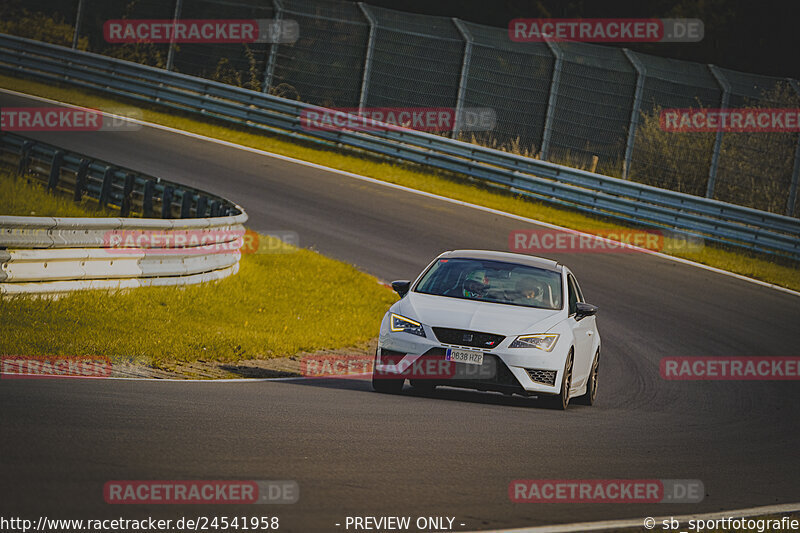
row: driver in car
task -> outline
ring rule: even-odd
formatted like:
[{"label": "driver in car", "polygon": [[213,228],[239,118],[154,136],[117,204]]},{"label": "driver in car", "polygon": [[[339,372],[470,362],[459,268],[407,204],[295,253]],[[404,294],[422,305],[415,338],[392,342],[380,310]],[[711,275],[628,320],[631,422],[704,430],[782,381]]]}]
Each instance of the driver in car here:
[{"label": "driver in car", "polygon": [[526,277],[519,280],[516,285],[517,294],[519,294],[518,303],[526,305],[541,307],[545,305],[544,296],[544,286],[538,281],[528,277]]},{"label": "driver in car", "polygon": [[464,297],[474,299],[482,298],[488,290],[490,285],[489,281],[484,270],[475,270],[465,277],[462,288],[462,293]]}]

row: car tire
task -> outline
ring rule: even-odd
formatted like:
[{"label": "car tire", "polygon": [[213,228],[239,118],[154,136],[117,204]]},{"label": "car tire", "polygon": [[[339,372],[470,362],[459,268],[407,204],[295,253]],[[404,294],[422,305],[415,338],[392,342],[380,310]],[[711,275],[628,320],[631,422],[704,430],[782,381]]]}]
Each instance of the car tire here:
[{"label": "car tire", "polygon": [[575,398],[574,402],[584,405],[592,406],[596,403],[598,371],[600,353],[598,349],[595,355],[592,365],[587,383],[586,393],[579,397]]},{"label": "car tire", "polygon": [[571,350],[566,360],[560,393],[545,398],[545,404],[552,409],[561,410],[566,410],[570,401],[569,393],[572,381],[572,373],[574,361],[573,351]]},{"label": "car tire", "polygon": [[375,374],[375,369],[378,362],[377,350],[376,353],[375,360],[373,368],[372,383],[373,390],[380,393],[395,394],[400,393],[406,380],[402,378],[397,379],[387,378],[377,378]]}]

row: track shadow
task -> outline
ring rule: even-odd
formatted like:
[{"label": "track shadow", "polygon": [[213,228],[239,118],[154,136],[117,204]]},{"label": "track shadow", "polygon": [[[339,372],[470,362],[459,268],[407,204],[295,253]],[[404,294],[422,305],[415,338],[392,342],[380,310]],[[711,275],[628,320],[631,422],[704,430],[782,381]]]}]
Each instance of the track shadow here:
[{"label": "track shadow", "polygon": [[258,379],[269,378],[290,378],[294,377],[300,378],[304,377],[300,373],[275,370],[257,367],[256,366],[234,365],[219,365],[220,369],[240,376],[244,378],[254,378]]},{"label": "track shadow", "polygon": [[[406,384],[401,392],[397,394],[384,394],[373,391],[370,378],[326,378],[301,378],[285,381],[281,383],[301,386],[318,387],[362,392],[387,397],[395,396],[399,398],[422,398],[435,400],[473,403],[487,405],[499,405],[526,408],[537,408],[545,410],[552,410],[551,406],[537,398],[505,395],[501,393],[481,391],[451,387],[439,386],[433,392],[419,390]],[[581,408],[585,406],[570,404],[570,409]]]}]

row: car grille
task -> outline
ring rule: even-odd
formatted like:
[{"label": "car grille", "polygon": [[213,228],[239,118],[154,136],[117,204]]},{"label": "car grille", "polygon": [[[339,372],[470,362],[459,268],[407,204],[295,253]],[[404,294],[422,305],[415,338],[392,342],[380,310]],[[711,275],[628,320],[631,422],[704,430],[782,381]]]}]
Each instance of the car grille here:
[{"label": "car grille", "polygon": [[530,369],[526,369],[526,371],[530,377],[534,382],[540,383],[551,386],[555,385],[557,371],[552,370]]},{"label": "car grille", "polygon": [[491,354],[486,354],[484,357],[485,364],[489,358],[494,359],[494,366],[496,373],[493,377],[480,379],[469,379],[461,380],[455,379],[442,382],[441,385],[450,386],[474,388],[481,390],[495,390],[503,392],[524,392],[519,382],[512,372],[500,358]]},{"label": "car grille", "polygon": [[443,343],[462,346],[467,346],[488,349],[492,349],[496,347],[503,341],[505,337],[501,335],[465,330],[438,327],[434,327],[433,330],[438,340]]}]

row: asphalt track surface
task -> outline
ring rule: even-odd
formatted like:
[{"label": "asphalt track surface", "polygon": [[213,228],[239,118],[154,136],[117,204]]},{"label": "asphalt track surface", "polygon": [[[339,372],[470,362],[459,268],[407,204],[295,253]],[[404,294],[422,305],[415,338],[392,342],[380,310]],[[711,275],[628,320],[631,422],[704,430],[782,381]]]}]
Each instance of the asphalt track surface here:
[{"label": "asphalt track surface", "polygon": [[[664,381],[659,374],[659,360],[666,356],[798,356],[800,297],[709,271],[644,254],[583,254],[552,255],[575,271],[588,301],[601,307],[598,322],[603,342],[598,403],[594,407],[572,406],[566,413],[544,409],[534,400],[446,388],[427,398],[407,389],[400,396],[374,394],[367,381],[329,380],[217,383],[98,380],[0,380],[0,516],[67,518],[276,515],[283,531],[338,531],[346,516],[456,516],[456,530],[515,527],[594,520],[694,513],[800,501],[800,390],[796,381]],[[244,206],[250,217],[249,227],[259,231],[290,230],[298,232],[301,245],[351,263],[384,280],[411,278],[440,251],[459,248],[507,249],[509,231],[537,226],[498,215],[169,132],[147,127],[131,133],[34,133],[35,138],[222,195]],[[106,480],[292,479],[300,483],[300,502],[281,506],[138,506],[105,504],[101,491]],[[701,479],[707,494],[697,504],[514,504],[507,497],[510,480],[547,479]],[[1,106],[35,106],[39,103],[0,94]]]}]

